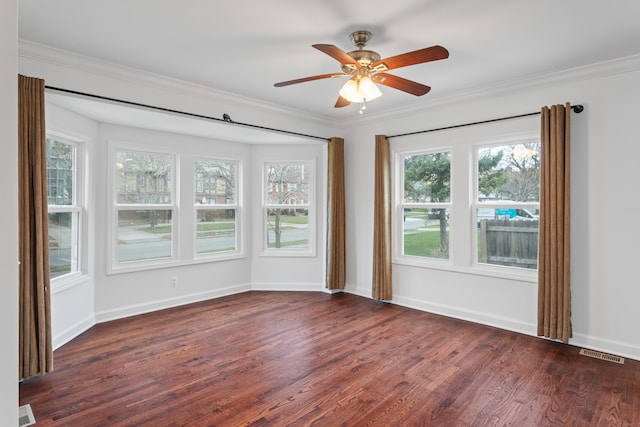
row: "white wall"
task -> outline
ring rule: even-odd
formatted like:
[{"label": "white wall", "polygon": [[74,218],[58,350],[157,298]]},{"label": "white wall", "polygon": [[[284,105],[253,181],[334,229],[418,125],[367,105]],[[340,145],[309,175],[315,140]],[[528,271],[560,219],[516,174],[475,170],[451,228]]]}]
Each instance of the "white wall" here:
[{"label": "white wall", "polygon": [[0,392],[2,396],[0,400],[0,419],[7,425],[17,425],[18,391],[18,333],[18,272],[17,193],[18,183],[17,160],[18,156],[17,137],[17,0],[0,2],[0,73],[0,142],[5,161],[0,169],[0,182],[4,207],[0,213],[0,234],[4,243],[0,248],[0,271],[2,271],[2,285],[0,289],[0,340],[3,344],[0,348]]},{"label": "white wall", "polygon": [[[96,268],[95,272],[96,288],[95,310],[98,321],[106,320],[249,290],[251,281],[249,255],[239,259],[191,265],[184,265],[137,272],[108,274],[107,264],[110,235],[108,231],[111,218],[111,209],[108,203],[108,174],[106,162],[99,162],[93,170],[96,193],[104,196],[96,199],[96,222],[97,226],[96,241]],[[101,124],[97,156],[101,159],[108,159],[108,143],[137,144],[160,150],[179,151],[182,168],[188,167],[195,156],[211,156],[236,159],[242,162],[246,170],[250,160],[250,145],[231,143],[203,138],[114,125]],[[181,172],[183,192],[179,195],[182,207],[179,218],[194,215],[188,207],[193,198],[192,194],[186,192],[192,183],[187,181],[191,175],[187,169]],[[242,230],[244,250],[250,255],[251,248],[247,246],[246,230]],[[177,278],[177,286],[172,287],[170,281],[172,277]],[[250,189],[244,182],[242,192],[246,194]],[[184,240],[192,237],[183,234],[180,239]],[[246,207],[243,211],[245,220],[248,215]]]},{"label": "white wall", "polygon": [[[640,56],[549,76],[543,80],[487,89],[472,96],[440,101],[420,111],[407,111],[383,119],[370,115],[365,122],[356,123],[346,135],[348,291],[364,295],[371,295],[372,260],[373,190],[374,135],[380,134],[392,135],[538,111],[540,106],[568,102],[585,105],[584,113],[572,115],[572,319],[574,330],[573,344],[640,359],[640,336],[637,332],[640,316],[636,306],[640,298],[640,289],[635,278],[637,257],[636,242],[640,241],[640,229],[633,224],[639,207],[634,174],[640,154],[640,146],[637,142],[637,100],[640,95]],[[536,331],[536,282],[467,274],[463,268],[452,271],[393,265],[394,301],[401,304],[534,335]],[[427,142],[437,138],[453,143],[473,130],[480,139],[500,133],[497,125],[481,125],[476,127],[422,135]],[[391,144],[402,144],[402,138],[391,139]],[[530,127],[526,122],[509,126]]]},{"label": "white wall", "polygon": [[[82,221],[83,233],[87,238],[81,245],[81,252],[80,261],[84,275],[70,280],[63,278],[52,281],[51,293],[52,327],[53,348],[56,349],[88,328],[95,324],[94,299],[95,215],[95,194],[93,175],[89,174],[85,178],[85,185],[81,186],[86,213]],[[80,144],[83,161],[84,171],[91,171],[95,165],[96,146],[98,135],[98,126],[96,122],[47,102],[46,107],[46,120],[48,136],[63,138]]]}]

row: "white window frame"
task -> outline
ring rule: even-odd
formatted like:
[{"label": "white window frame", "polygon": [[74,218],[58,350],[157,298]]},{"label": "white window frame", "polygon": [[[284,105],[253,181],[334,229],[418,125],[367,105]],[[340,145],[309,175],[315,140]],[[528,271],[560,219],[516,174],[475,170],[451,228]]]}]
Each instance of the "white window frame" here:
[{"label": "white window frame", "polygon": [[51,283],[52,292],[56,292],[74,285],[86,274],[85,269],[85,246],[86,234],[85,230],[86,218],[86,211],[85,207],[86,201],[84,195],[85,181],[84,183],[85,175],[84,171],[85,163],[84,149],[85,143],[81,140],[62,135],[56,132],[47,131],[46,135],[46,139],[70,145],[74,147],[74,153],[72,178],[73,184],[72,205],[47,205],[48,213],[71,213],[77,215],[77,220],[74,228],[72,228],[72,252],[75,253],[76,261],[75,259],[76,270],[69,273],[50,279]]},{"label": "white window frame", "polygon": [[[502,209],[506,208],[527,209],[534,209],[539,210],[541,203],[517,202],[479,202],[479,195],[478,187],[479,171],[478,167],[479,157],[479,151],[484,148],[500,147],[523,144],[529,142],[540,142],[539,136],[529,135],[521,135],[512,138],[480,143],[473,145],[473,165],[472,184],[471,189],[472,193],[470,214],[472,223],[472,230],[477,230],[478,219],[477,218],[477,209],[481,208],[486,209]],[[518,276],[527,277],[533,280],[537,278],[538,268],[533,269],[484,263],[479,263],[477,251],[478,243],[478,233],[471,233],[471,257],[473,269],[486,273],[503,274],[514,274]]]},{"label": "white window frame", "polygon": [[[177,265],[180,258],[179,248],[180,200],[180,156],[177,152],[146,145],[109,141],[109,161],[108,165],[110,202],[111,217],[109,223],[109,240],[110,246],[109,251],[108,274],[152,269],[173,266]],[[153,155],[164,155],[172,157],[172,200],[170,204],[117,204],[117,156],[118,152],[130,152]],[[118,261],[118,212],[128,210],[171,210],[171,234],[171,256],[123,262]]]},{"label": "white window frame", "polygon": [[[316,158],[311,159],[295,160],[266,160],[261,162],[262,179],[261,192],[261,213],[262,235],[262,256],[287,257],[312,257],[316,255],[316,193],[315,189],[317,180],[316,173]],[[267,165],[272,164],[306,164],[309,168],[308,177],[309,175],[308,199],[306,204],[268,204],[267,196],[268,174]],[[268,228],[266,218],[268,209],[291,209],[292,207],[307,209],[308,214],[307,218],[308,222],[308,244],[306,248],[268,248]]]},{"label": "white window frame", "polygon": [[[237,159],[214,156],[193,156],[192,161],[194,166],[192,180],[193,184],[192,199],[194,203],[193,222],[194,222],[193,231],[194,241],[193,248],[194,258],[201,260],[212,260],[235,259],[244,254],[242,231],[243,218],[242,205],[243,196],[242,191],[242,178],[243,174],[241,161]],[[196,204],[194,200],[195,194],[198,190],[196,183],[196,176],[195,163],[199,160],[235,163],[235,203],[231,204]],[[197,218],[198,210],[229,210],[231,209],[235,210],[235,249],[233,250],[198,254],[197,249]]]},{"label": "white window frame", "polygon": [[[408,208],[431,209],[448,209],[450,217],[453,211],[454,181],[453,173],[454,163],[454,152],[452,147],[442,147],[394,151],[392,176],[395,176],[392,197],[394,204],[392,219],[393,224],[392,243],[393,262],[406,265],[430,267],[435,266],[444,267],[453,265],[452,250],[454,245],[450,227],[449,238],[449,258],[424,257],[404,254],[404,209]],[[449,202],[404,203],[404,157],[409,156],[426,155],[445,152],[450,154],[450,192]]]}]

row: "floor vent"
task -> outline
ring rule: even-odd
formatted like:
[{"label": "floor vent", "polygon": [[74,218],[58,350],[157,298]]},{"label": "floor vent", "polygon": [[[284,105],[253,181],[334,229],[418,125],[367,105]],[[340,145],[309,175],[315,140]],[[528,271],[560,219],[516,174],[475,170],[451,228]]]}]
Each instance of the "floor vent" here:
[{"label": "floor vent", "polygon": [[586,349],[581,349],[579,354],[599,359],[616,363],[620,364],[624,364],[624,358],[619,356],[612,355],[597,351]]},{"label": "floor vent", "polygon": [[30,426],[36,424],[36,420],[31,409],[30,403],[19,407],[19,411],[18,426],[21,427],[25,427]]}]

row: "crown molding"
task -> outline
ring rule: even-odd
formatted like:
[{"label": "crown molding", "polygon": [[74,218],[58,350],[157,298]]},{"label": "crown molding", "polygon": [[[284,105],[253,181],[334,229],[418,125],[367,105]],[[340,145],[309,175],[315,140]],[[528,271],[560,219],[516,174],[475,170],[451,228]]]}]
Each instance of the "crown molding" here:
[{"label": "crown molding", "polygon": [[593,79],[640,70],[640,55],[633,55],[574,68],[552,72],[526,75],[477,87],[464,89],[456,92],[430,97],[428,102],[376,113],[370,112],[365,116],[356,116],[339,119],[298,110],[217,89],[106,61],[41,44],[19,39],[18,59],[28,59],[99,76],[175,93],[185,93],[227,103],[240,104],[258,109],[265,110],[325,126],[349,127],[391,118],[419,113],[452,104],[467,102],[502,93],[556,86],[566,83]]},{"label": "crown molding", "polygon": [[46,45],[25,40],[18,40],[18,60],[27,59],[89,74],[104,78],[108,78],[151,88],[183,94],[185,93],[200,97],[204,97],[227,103],[238,104],[272,112],[313,122],[326,126],[336,126],[336,121],[329,117],[306,112],[302,114],[299,110],[282,106],[203,85],[173,78],[150,72],[83,55]]},{"label": "crown molding", "polygon": [[640,70],[640,54],[638,54],[569,69],[546,73],[528,75],[489,84],[471,89],[465,89],[452,93],[446,94],[431,98],[427,104],[414,105],[406,107],[402,107],[389,111],[369,114],[365,117],[350,118],[340,123],[343,125],[360,124],[414,114],[449,105],[467,102],[498,94],[531,89],[539,89],[561,85],[566,83],[596,79]]}]

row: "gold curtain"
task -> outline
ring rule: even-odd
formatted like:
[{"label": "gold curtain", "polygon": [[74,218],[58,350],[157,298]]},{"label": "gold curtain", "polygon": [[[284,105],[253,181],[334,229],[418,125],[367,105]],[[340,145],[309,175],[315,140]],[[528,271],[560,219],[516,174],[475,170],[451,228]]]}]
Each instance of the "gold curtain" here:
[{"label": "gold curtain", "polygon": [[344,139],[335,137],[329,141],[328,148],[328,202],[327,257],[327,274],[326,285],[327,289],[344,289],[346,280],[345,217],[344,159]]},{"label": "gold curtain", "polygon": [[567,342],[572,336],[570,297],[570,111],[570,103],[565,106],[559,105],[541,108],[541,156],[540,203],[539,256],[538,273],[538,335]]},{"label": "gold curtain", "polygon": [[19,378],[23,379],[50,372],[53,366],[50,311],[50,285],[48,239],[48,224],[46,170],[46,142],[44,92],[44,80],[19,75],[18,106],[18,129],[19,217],[19,255],[20,259],[19,276]]},{"label": "gold curtain", "polygon": [[378,300],[392,300],[392,275],[391,252],[391,203],[390,180],[390,163],[389,142],[387,137],[383,135],[376,135],[375,140],[374,214],[374,238],[372,297]]}]

